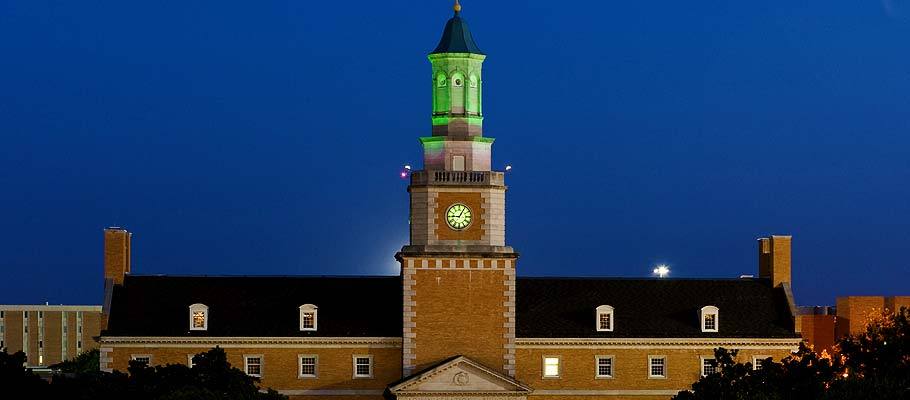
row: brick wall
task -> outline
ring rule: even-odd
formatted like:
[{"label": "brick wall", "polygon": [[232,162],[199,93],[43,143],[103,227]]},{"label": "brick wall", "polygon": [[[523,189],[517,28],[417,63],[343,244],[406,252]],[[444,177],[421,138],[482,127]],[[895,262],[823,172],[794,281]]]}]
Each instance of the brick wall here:
[{"label": "brick wall", "polygon": [[[516,354],[518,368],[516,378],[520,381],[533,387],[535,391],[548,390],[670,390],[675,391],[689,389],[693,383],[699,379],[701,372],[701,357],[713,358],[713,349],[707,348],[699,349],[661,348],[647,349],[625,348],[529,348],[519,345]],[[790,355],[790,348],[743,350],[739,352],[737,360],[741,362],[752,362],[752,356],[770,356],[777,360]],[[596,379],[595,357],[599,355],[613,356],[613,379]],[[649,355],[666,356],[666,378],[649,378]],[[543,360],[544,356],[558,356],[560,360],[560,378],[543,378]],[[656,398],[667,399],[668,395]]]},{"label": "brick wall", "polygon": [[[260,385],[264,388],[272,388],[278,390],[368,390],[377,392],[372,396],[351,396],[359,398],[381,398],[381,392],[390,383],[401,378],[401,348],[373,348],[366,345],[362,347],[340,348],[312,347],[267,347],[225,348],[229,363],[239,369],[244,369],[244,355],[262,355],[262,375]],[[188,365],[189,356],[210,350],[210,347],[156,347],[112,347],[110,353],[111,363],[109,367],[115,370],[126,371],[132,355],[151,355],[153,365],[177,364]],[[373,355],[373,378],[353,378],[353,355]],[[298,355],[318,355],[318,378],[299,378]],[[343,397],[331,396],[333,400]]]},{"label": "brick wall", "polygon": [[505,372],[509,325],[514,335],[514,319],[506,316],[510,310],[507,305],[510,273],[514,267],[511,260],[469,259],[404,259],[404,264],[413,266],[408,273],[411,281],[410,309],[413,314],[409,322],[414,325],[409,332],[412,345],[405,347],[414,357],[410,365],[418,369],[452,356],[463,355],[494,369]]}]

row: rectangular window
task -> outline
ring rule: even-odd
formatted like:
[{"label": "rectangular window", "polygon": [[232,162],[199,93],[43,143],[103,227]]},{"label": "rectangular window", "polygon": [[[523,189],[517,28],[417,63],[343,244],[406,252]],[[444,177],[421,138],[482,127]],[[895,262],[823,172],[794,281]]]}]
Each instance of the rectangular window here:
[{"label": "rectangular window", "polygon": [[372,356],[367,355],[363,356],[353,355],[354,371],[353,378],[371,378],[373,375]]},{"label": "rectangular window", "polygon": [[611,314],[609,313],[601,313],[600,316],[599,320],[599,324],[600,330],[604,331],[608,331],[612,330],[611,319]]},{"label": "rectangular window", "polygon": [[560,361],[559,357],[553,356],[545,356],[543,359],[543,378],[558,378],[560,375]]},{"label": "rectangular window", "polygon": [[649,356],[649,378],[666,378],[666,356]]},{"label": "rectangular window", "polygon": [[706,314],[704,317],[704,330],[709,331],[713,331],[717,329],[716,326],[716,315],[714,314]]},{"label": "rectangular window", "polygon": [[204,329],[205,327],[205,311],[194,311],[193,314],[193,328]]},{"label": "rectangular window", "polygon": [[40,319],[44,317],[43,312],[44,311],[38,311],[38,318]]},{"label": "rectangular window", "polygon": [[304,312],[302,315],[302,324],[301,328],[304,330],[311,330],[315,329],[315,314],[312,312]]},{"label": "rectangular window", "polygon": [[256,377],[262,377],[262,355],[256,355],[254,356],[245,356],[245,370],[248,375]]},{"label": "rectangular window", "polygon": [[613,378],[613,356],[596,356],[596,378]]},{"label": "rectangular window", "polygon": [[302,378],[317,378],[317,355],[300,355],[299,358],[300,362],[299,377]]},{"label": "rectangular window", "polygon": [[151,365],[151,355],[132,355],[130,360],[136,361],[147,366]]},{"label": "rectangular window", "polygon": [[717,364],[715,360],[711,358],[702,358],[702,376],[707,376],[713,374],[717,372]]}]

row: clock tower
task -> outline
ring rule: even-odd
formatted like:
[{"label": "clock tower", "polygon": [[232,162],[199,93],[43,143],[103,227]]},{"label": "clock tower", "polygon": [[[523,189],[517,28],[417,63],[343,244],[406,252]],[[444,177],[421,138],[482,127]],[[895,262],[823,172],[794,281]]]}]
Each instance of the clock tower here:
[{"label": "clock tower", "polygon": [[410,194],[410,241],[396,256],[400,262],[403,285],[403,373],[406,377],[413,371],[454,356],[466,356],[489,367],[514,376],[515,366],[515,262],[518,256],[505,242],[505,173],[491,170],[491,151],[493,139],[483,135],[482,95],[483,91],[482,66],[486,56],[477,46],[461,13],[461,7],[456,0],[454,16],[447,23],[438,46],[429,56],[432,69],[432,130],[430,136],[420,138],[424,156],[424,169],[413,172],[408,190]]}]

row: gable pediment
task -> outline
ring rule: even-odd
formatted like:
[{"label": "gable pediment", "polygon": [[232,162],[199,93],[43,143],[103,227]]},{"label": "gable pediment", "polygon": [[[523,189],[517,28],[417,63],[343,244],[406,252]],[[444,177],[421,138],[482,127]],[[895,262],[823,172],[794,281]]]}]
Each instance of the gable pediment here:
[{"label": "gable pediment", "polygon": [[530,393],[531,389],[512,378],[486,367],[463,356],[459,356],[441,363],[406,379],[389,387],[391,393],[402,398],[414,396],[465,394],[477,394],[494,395],[510,397],[523,397]]}]

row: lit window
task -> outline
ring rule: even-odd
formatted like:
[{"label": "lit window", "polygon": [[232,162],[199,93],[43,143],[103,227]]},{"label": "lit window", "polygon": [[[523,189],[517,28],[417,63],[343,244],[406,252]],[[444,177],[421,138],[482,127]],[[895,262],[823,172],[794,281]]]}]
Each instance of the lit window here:
[{"label": "lit window", "polygon": [[354,355],[353,358],[353,367],[354,371],[353,376],[355,378],[371,378],[373,375],[372,356],[368,355]]},{"label": "lit window", "polygon": [[600,332],[612,332],[614,327],[614,307],[607,305],[602,305],[596,308],[596,330]]},{"label": "lit window", "polygon": [[649,356],[649,378],[666,378],[666,356]]},{"label": "lit window", "polygon": [[463,79],[460,75],[455,75],[457,76],[453,77],[453,86],[456,87],[463,87],[464,84]]},{"label": "lit window", "polygon": [[256,377],[262,377],[262,361],[263,357],[260,355],[256,355],[254,356],[244,356],[245,366],[245,370],[248,375]]},{"label": "lit window", "polygon": [[151,365],[151,355],[132,355],[130,359],[146,366],[147,366]]},{"label": "lit window", "polygon": [[299,358],[300,362],[299,377],[302,378],[317,378],[317,355],[300,355]]},{"label": "lit window", "polygon": [[700,314],[701,326],[702,332],[718,332],[719,324],[719,309],[714,306],[706,306],[700,309]]},{"label": "lit window", "polygon": [[702,376],[707,376],[718,372],[717,363],[715,359],[709,358],[702,358],[702,373],[701,371]]},{"label": "lit window", "polygon": [[560,361],[559,357],[549,356],[543,357],[543,378],[558,378],[560,371]]},{"label": "lit window", "polygon": [[189,326],[191,331],[206,331],[208,325],[209,307],[203,304],[194,304],[189,307]]},{"label": "lit window", "polygon": [[613,356],[596,356],[596,378],[613,378]]},{"label": "lit window", "polygon": [[299,307],[300,311],[300,331],[316,331],[318,324],[317,318],[318,308],[314,305],[310,304],[306,304]]}]

